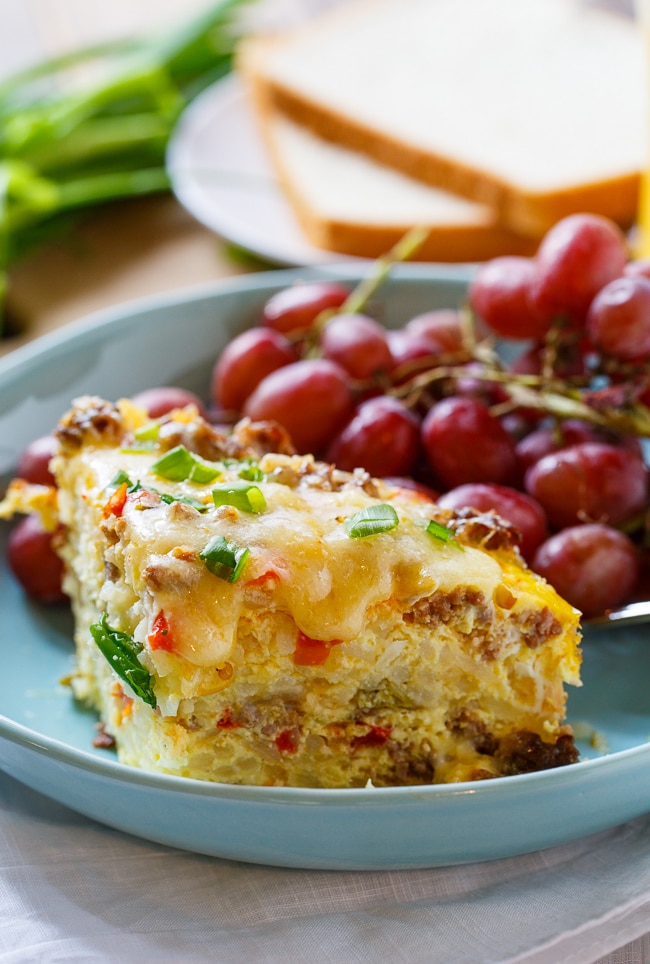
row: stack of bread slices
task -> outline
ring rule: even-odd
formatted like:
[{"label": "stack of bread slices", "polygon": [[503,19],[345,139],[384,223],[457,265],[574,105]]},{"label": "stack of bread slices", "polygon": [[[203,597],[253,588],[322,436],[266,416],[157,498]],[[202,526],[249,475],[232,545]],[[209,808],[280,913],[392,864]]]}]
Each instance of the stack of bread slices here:
[{"label": "stack of bread slices", "polygon": [[280,36],[249,37],[239,50],[238,66],[276,172],[309,241],[321,249],[372,258],[388,250],[411,226],[425,227],[429,234],[416,257],[436,261],[479,261],[502,254],[532,253],[550,225],[575,211],[589,211],[610,217],[626,228],[634,222],[642,170],[649,154],[646,50],[640,26],[631,18],[580,0],[347,0],[307,23]]}]

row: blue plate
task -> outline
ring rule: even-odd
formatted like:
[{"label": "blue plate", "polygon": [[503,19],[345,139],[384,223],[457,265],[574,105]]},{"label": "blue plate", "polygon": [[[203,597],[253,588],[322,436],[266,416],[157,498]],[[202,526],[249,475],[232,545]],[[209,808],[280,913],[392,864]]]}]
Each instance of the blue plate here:
[{"label": "blue plate", "polygon": [[[475,783],[432,787],[332,790],[225,786],[148,773],[121,766],[109,751],[92,749],[96,718],[73,703],[69,689],[60,682],[72,667],[71,621],[67,609],[39,607],[25,600],[1,561],[0,572],[0,767],[23,783],[105,824],[167,845],[238,860],[303,868],[374,869],[429,867],[504,857],[560,844],[634,818],[650,810],[650,647],[646,627],[591,631],[584,640],[584,686],[570,693],[569,717],[581,736],[582,761],[572,766],[544,772]],[[74,397],[88,392],[114,399],[154,385],[174,383],[206,394],[213,360],[230,337],[255,322],[268,295],[300,278],[324,274],[313,270],[269,272],[102,313],[40,340],[0,360],[0,474],[9,476],[26,442],[51,430]],[[461,303],[467,276],[461,269],[439,270],[424,266],[402,266],[376,297],[383,321],[393,326],[424,310]],[[329,276],[356,281],[358,269],[338,269]],[[0,559],[10,529],[0,527]]]}]

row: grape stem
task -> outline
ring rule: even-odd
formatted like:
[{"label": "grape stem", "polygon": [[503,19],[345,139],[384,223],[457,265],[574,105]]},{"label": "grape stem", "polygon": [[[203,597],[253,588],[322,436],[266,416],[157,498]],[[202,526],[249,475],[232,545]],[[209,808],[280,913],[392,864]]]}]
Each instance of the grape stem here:
[{"label": "grape stem", "polygon": [[375,261],[371,273],[365,277],[361,281],[353,290],[338,312],[345,314],[353,314],[361,312],[366,306],[371,298],[388,277],[394,265],[408,260],[414,255],[424,242],[429,234],[429,230],[421,227],[414,227],[399,240],[388,253]]},{"label": "grape stem", "polygon": [[319,348],[321,335],[325,327],[335,316],[362,313],[375,293],[387,280],[393,267],[397,264],[409,260],[418,250],[429,234],[429,229],[414,227],[407,232],[387,253],[374,261],[370,273],[363,278],[350,293],[340,308],[326,308],[320,313],[307,331],[298,331],[294,333],[294,340],[301,343],[303,357],[318,357],[320,353]]},{"label": "grape stem", "polygon": [[[613,393],[611,405],[606,400],[607,392],[582,392],[555,381],[550,381],[543,376],[514,374],[491,366],[479,371],[472,370],[471,377],[479,381],[496,382],[507,386],[510,400],[491,407],[492,414],[501,415],[520,409],[534,409],[559,419],[579,419],[615,432],[650,437],[650,409],[638,402],[628,398],[626,407],[621,407],[621,400]],[[421,372],[402,384],[398,384],[389,389],[389,393],[401,399],[411,408],[417,407],[423,395],[430,386],[439,381],[464,378],[468,374],[465,365],[468,361],[476,360],[476,353],[468,353],[463,356],[456,355],[447,362]]]},{"label": "grape stem", "polygon": [[[543,388],[536,391],[527,386],[515,383],[509,384],[509,391],[516,406],[535,408],[559,419],[579,419],[617,433],[638,435],[644,437],[650,437],[650,410],[640,403],[632,404],[628,410],[621,409],[613,405],[606,405],[597,408],[569,393],[565,394]],[[583,398],[587,397],[591,393],[584,393]]]}]

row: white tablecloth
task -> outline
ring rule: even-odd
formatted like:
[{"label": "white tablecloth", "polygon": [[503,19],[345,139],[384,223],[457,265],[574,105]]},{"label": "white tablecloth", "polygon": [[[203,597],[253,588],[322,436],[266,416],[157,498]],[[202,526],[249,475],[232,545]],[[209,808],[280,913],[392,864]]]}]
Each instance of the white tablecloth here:
[{"label": "white tablecloth", "polygon": [[604,958],[608,964],[639,964],[650,961],[650,936],[640,937],[650,928],[650,815],[583,840],[535,854],[465,866],[394,872],[333,872],[280,869],[216,859],[165,848],[101,826],[25,788],[8,776],[0,776],[0,960],[12,964],[107,961],[191,964],[211,960],[226,964],[309,962],[313,964],[376,964],[381,961],[438,964],[527,961],[531,964],[584,964]]}]

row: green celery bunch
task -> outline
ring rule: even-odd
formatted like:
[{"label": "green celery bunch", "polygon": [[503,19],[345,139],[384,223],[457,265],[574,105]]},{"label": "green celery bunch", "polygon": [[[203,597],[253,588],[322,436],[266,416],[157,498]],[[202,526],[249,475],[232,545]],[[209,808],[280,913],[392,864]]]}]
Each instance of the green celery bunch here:
[{"label": "green celery bunch", "polygon": [[[234,49],[240,34],[239,8],[251,0],[217,0],[197,17],[159,37],[100,45],[53,59],[16,74],[0,85],[0,334],[9,267],[44,239],[64,228],[73,212],[110,201],[169,190],[165,159],[167,143],[182,110],[199,92],[231,70]],[[73,86],[69,81],[72,70],[87,67],[102,68],[102,78]]]}]

